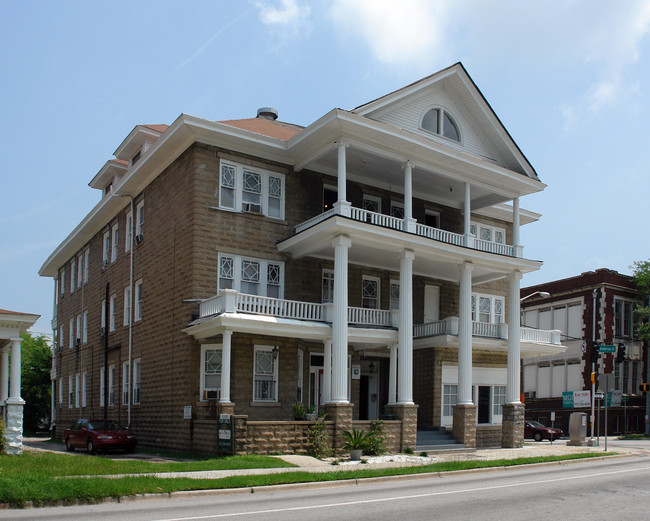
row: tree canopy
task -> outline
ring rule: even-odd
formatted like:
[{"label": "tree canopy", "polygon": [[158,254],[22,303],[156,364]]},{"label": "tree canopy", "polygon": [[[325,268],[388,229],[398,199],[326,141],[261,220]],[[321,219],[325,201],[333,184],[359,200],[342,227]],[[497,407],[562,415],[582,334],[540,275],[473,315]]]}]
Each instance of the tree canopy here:
[{"label": "tree canopy", "polygon": [[650,304],[649,300],[650,296],[650,259],[643,261],[635,261],[632,266],[632,278],[636,285],[644,305],[638,305],[635,310],[637,329],[637,333],[640,339],[645,340],[650,340]]},{"label": "tree canopy", "polygon": [[29,431],[35,431],[44,426],[49,426],[49,421],[51,401],[51,383],[50,372],[52,365],[52,355],[51,348],[46,337],[42,335],[34,337],[29,333],[21,335],[23,341],[21,345],[21,396],[26,402],[24,410],[24,430]]}]

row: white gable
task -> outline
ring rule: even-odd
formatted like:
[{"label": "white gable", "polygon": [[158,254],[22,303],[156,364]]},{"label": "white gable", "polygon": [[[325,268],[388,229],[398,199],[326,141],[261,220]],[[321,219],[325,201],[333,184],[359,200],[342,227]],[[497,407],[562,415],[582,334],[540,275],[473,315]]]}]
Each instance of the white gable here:
[{"label": "white gable", "polygon": [[[536,179],[537,175],[463,68],[458,64],[369,103],[356,108],[352,111],[367,117],[421,135],[450,147],[459,149],[488,161],[494,162],[500,166]],[[453,118],[460,130],[461,141],[457,142],[432,133],[421,128],[422,117],[432,108],[444,109]]]}]

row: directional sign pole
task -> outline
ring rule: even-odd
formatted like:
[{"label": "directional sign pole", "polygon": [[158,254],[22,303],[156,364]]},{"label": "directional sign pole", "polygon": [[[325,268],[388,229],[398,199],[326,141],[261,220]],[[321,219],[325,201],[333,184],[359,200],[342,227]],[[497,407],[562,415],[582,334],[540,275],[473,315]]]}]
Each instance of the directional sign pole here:
[{"label": "directional sign pole", "polygon": [[608,381],[609,373],[606,373],[605,376],[605,430],[604,434],[605,438],[605,452],[607,452],[607,445],[608,425],[607,419],[608,417],[608,408],[609,388]]}]

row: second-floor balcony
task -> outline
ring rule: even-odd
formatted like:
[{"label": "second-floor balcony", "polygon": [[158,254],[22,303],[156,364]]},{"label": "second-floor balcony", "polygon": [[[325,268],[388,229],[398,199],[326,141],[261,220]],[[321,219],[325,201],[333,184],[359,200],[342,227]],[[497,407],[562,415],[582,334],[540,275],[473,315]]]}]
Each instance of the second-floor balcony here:
[{"label": "second-floor balcony", "polygon": [[[283,319],[318,322],[328,324],[332,322],[333,303],[316,303],[274,298],[240,293],[233,290],[223,290],[221,294],[204,300],[200,304],[200,320],[226,313],[256,315]],[[399,310],[383,310],[362,308],[349,306],[347,316],[349,326],[354,327],[382,329],[394,331],[399,325]],[[413,326],[413,338],[422,339],[436,337],[458,337],[459,318],[452,316],[444,319]],[[562,347],[560,339],[560,331],[553,330],[549,331],[525,327],[520,327],[521,343]],[[472,321],[472,334],[474,338],[506,341],[508,337],[508,325],[504,323],[489,323]]]},{"label": "second-floor balcony", "polygon": [[[429,226],[415,222],[410,222],[405,219],[350,206],[350,219],[371,224],[385,228],[412,233],[418,236],[453,245],[467,247],[480,251],[513,257],[521,257],[521,249],[510,245],[479,239],[470,234],[465,235]],[[295,233],[297,234],[333,216],[338,214],[337,208],[332,208],[296,226]]]}]

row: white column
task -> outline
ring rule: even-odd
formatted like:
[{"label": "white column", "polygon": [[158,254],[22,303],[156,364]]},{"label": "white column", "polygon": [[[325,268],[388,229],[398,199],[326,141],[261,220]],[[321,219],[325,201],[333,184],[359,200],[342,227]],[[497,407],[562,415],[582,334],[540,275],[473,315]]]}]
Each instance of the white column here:
[{"label": "white column", "polygon": [[221,384],[220,403],[230,403],[231,371],[231,351],[232,331],[228,330],[225,330],[222,335],[223,338],[222,343],[222,361]]},{"label": "white column", "polygon": [[9,398],[20,399],[21,383],[21,348],[22,338],[12,338],[11,341],[12,344],[11,359],[10,393]]},{"label": "white column", "polygon": [[337,210],[337,213],[349,217],[351,214],[350,210],[351,204],[347,200],[346,184],[347,180],[346,161],[346,152],[347,144],[341,140],[336,143],[338,155],[337,185],[338,195],[338,199],[334,206]]},{"label": "white column", "polygon": [[520,403],[520,281],[522,277],[522,272],[515,271],[508,276],[509,287],[508,290],[509,303],[508,310],[508,340],[507,373],[506,403]]},{"label": "white column", "polygon": [[397,375],[397,352],[398,348],[397,344],[392,344],[390,347],[390,358],[389,375],[388,398],[388,406],[396,403]]},{"label": "white column", "polygon": [[348,237],[341,235],[336,237],[332,244],[335,250],[334,269],[334,295],[332,333],[332,366],[331,403],[349,403],[347,396],[347,367],[348,335],[348,249],[352,244]]},{"label": "white column", "polygon": [[322,387],[322,405],[329,403],[331,399],[332,366],[332,338],[324,340],[324,365]]},{"label": "white column", "polygon": [[409,232],[415,232],[415,220],[412,215],[412,173],[413,165],[411,161],[407,161],[404,165],[404,169],[405,173],[404,178],[404,219],[403,230]]},{"label": "white column", "polygon": [[398,368],[399,372],[397,386],[397,403],[404,404],[413,404],[412,396],[413,358],[413,317],[412,294],[412,280],[414,253],[410,250],[405,250],[400,260],[399,328],[398,333]]},{"label": "white column", "polygon": [[464,233],[467,237],[470,233],[471,208],[471,197],[470,184],[465,182],[464,191]]},{"label": "white column", "polygon": [[515,197],[513,200],[513,242],[514,256],[520,258],[523,254],[523,248],[521,244],[520,237],[520,213],[519,198]]},{"label": "white column", "polygon": [[471,392],[472,380],[472,332],[471,299],[472,287],[471,280],[472,276],[473,264],[469,262],[465,262],[460,268],[459,320],[458,343],[458,403],[463,405],[472,404],[472,396]]},{"label": "white column", "polygon": [[9,391],[9,353],[8,348],[0,349],[0,404],[4,404],[9,395],[8,393]]}]

